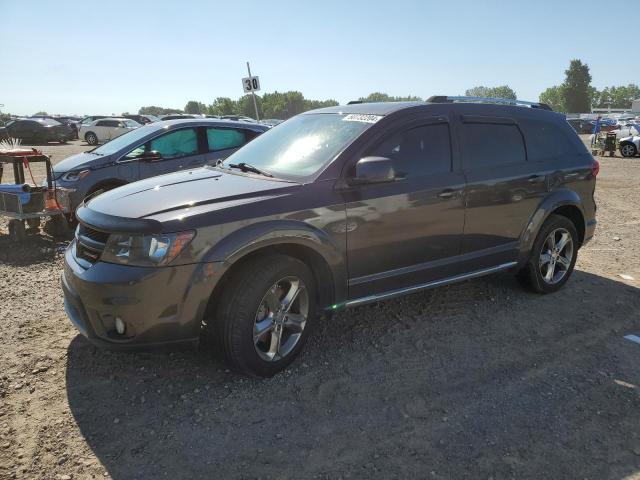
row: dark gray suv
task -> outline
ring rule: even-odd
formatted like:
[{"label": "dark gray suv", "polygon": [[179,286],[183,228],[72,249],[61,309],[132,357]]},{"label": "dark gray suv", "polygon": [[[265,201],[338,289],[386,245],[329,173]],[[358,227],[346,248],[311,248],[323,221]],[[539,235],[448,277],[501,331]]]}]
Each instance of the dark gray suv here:
[{"label": "dark gray suv", "polygon": [[134,347],[198,341],[202,332],[211,337],[228,362],[240,371],[269,376],[287,366],[299,353],[313,324],[320,321],[321,313],[377,301],[508,269],[538,293],[551,293],[562,287],[571,275],[579,248],[592,237],[596,223],[594,193],[598,165],[564,118],[544,105],[510,101],[513,105],[465,102],[462,98],[432,97],[429,102],[360,104],[327,108],[301,114],[271,129],[216,166],[178,172],[129,184],[87,201],[76,211],[80,224],[67,253],[63,281],[66,312],[80,332],[98,345]]}]

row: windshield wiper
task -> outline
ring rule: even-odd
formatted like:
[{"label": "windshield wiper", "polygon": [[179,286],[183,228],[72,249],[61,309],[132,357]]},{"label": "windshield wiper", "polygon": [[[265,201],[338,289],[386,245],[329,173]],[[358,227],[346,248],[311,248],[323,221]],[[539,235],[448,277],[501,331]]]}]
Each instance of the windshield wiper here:
[{"label": "windshield wiper", "polygon": [[242,162],[238,164],[227,164],[231,168],[235,168],[239,169],[243,172],[250,172],[258,174],[269,177],[273,177],[273,175],[254,166],[250,164],[244,163],[246,162]]}]

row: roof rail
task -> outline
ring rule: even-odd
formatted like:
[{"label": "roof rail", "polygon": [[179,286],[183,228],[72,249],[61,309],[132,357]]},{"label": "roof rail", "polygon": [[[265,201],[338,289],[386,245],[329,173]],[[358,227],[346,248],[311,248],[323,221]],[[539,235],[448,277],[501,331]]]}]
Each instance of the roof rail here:
[{"label": "roof rail", "polygon": [[425,102],[432,103],[483,103],[502,104],[518,106],[526,106],[532,108],[537,108],[552,111],[552,108],[547,104],[539,102],[533,102],[516,99],[495,98],[489,97],[463,96],[431,96]]}]

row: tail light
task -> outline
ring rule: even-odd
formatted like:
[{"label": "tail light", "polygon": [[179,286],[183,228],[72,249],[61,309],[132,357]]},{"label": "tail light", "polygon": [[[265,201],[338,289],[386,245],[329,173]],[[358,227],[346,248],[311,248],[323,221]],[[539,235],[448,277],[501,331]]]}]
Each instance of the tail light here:
[{"label": "tail light", "polygon": [[600,163],[597,161],[599,160],[594,159],[594,162],[592,166],[592,174],[594,178],[597,177],[598,174],[600,170]]}]

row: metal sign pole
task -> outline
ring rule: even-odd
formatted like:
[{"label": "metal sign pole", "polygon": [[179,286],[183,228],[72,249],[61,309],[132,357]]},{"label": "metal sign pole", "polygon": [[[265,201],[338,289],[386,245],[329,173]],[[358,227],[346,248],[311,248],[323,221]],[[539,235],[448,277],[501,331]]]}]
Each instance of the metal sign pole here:
[{"label": "metal sign pole", "polygon": [[[256,98],[253,88],[251,90],[255,110],[256,120],[260,121],[258,110]],[[250,68],[249,62],[245,62],[247,63],[248,75],[250,79],[252,78]]]}]

